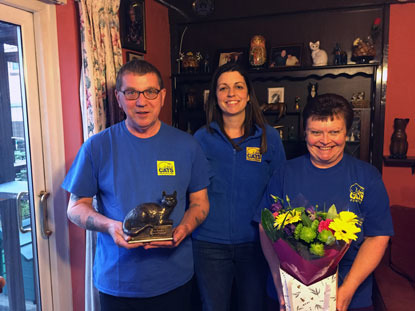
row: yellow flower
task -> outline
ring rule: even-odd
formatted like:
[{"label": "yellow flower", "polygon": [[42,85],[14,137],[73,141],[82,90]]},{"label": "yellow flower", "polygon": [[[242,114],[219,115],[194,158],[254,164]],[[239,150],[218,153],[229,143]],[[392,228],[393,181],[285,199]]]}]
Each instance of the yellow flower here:
[{"label": "yellow flower", "polygon": [[288,224],[295,223],[301,220],[301,212],[299,211],[294,210],[288,212],[279,214],[276,218],[274,223],[274,227],[277,227],[278,230],[281,229],[282,224],[284,223],[284,226]]},{"label": "yellow flower", "polygon": [[344,221],[349,222],[356,224],[358,224],[360,222],[355,213],[347,211],[343,211],[339,213],[338,216],[339,217]]},{"label": "yellow flower", "polygon": [[339,213],[337,217],[330,223],[329,228],[335,231],[334,234],[336,240],[343,240],[348,243],[352,240],[358,239],[356,234],[362,230],[356,225],[360,225],[360,221],[354,213],[345,211]]}]

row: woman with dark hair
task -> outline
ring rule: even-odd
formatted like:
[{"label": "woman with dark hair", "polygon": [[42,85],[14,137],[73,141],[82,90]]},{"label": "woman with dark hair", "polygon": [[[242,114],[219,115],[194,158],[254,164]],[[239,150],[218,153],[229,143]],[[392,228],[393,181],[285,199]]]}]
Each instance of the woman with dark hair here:
[{"label": "woman with dark hair", "polygon": [[[389,199],[380,174],[374,167],[367,163],[344,153],[347,133],[351,128],[353,117],[353,110],[349,102],[341,96],[334,94],[324,94],[313,98],[305,107],[303,111],[303,118],[305,133],[305,140],[309,153],[289,161],[272,176],[260,206],[259,211],[270,207],[273,202],[270,194],[282,198],[288,196],[292,207],[307,207],[311,206],[328,209],[334,203],[338,212],[345,211],[354,212],[363,222],[357,240],[352,242],[350,247],[339,264],[336,310],[340,311],[355,310],[366,311],[373,310],[372,301],[372,273],[380,261],[388,244],[389,236],[394,235],[389,207]],[[282,290],[278,267],[279,262],[271,243],[260,224],[260,232],[262,247],[266,258],[269,264],[281,304],[283,305]],[[259,222],[259,214],[256,218]]]},{"label": "woman with dark hair", "polygon": [[195,269],[202,300],[203,310],[217,311],[229,310],[232,287],[236,289],[238,310],[262,310],[265,296],[266,264],[262,254],[259,242],[258,228],[252,219],[271,175],[285,160],[285,153],[278,132],[266,123],[262,114],[251,83],[246,73],[236,63],[228,63],[218,68],[213,77],[206,109],[207,125],[195,133],[195,137],[200,143],[210,164],[211,178],[208,190],[210,205],[210,212],[206,220],[193,235]]}]

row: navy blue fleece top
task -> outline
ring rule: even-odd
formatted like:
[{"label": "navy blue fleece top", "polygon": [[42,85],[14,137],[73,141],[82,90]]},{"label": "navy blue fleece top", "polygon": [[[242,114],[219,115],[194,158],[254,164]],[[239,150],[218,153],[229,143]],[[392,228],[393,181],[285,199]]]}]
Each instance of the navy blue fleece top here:
[{"label": "navy blue fleece top", "polygon": [[270,126],[266,125],[267,152],[260,154],[260,149],[262,129],[256,126],[254,133],[242,142],[235,141],[241,147],[240,151],[236,150],[221,131],[217,123],[211,123],[212,133],[208,132],[206,128],[201,128],[195,133],[195,137],[199,142],[208,160],[210,169],[210,184],[208,188],[210,207],[209,215],[202,225],[197,228],[193,235],[195,239],[214,243],[229,244],[252,242],[258,240],[258,224],[252,221],[253,216],[258,207],[267,184],[275,169],[281,166],[285,161],[285,152],[278,132]]}]

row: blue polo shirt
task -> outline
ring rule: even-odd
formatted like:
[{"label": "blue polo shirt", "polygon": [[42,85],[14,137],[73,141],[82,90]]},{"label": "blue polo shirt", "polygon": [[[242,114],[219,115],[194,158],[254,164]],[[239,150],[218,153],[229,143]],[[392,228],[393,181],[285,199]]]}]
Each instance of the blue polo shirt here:
[{"label": "blue polo shirt", "polygon": [[[129,211],[141,203],[150,202],[160,202],[163,191],[170,193],[177,191],[177,204],[170,216],[176,226],[180,223],[188,204],[188,194],[206,188],[209,183],[207,161],[197,141],[188,134],[163,123],[158,133],[153,137],[141,139],[131,134],[126,127],[125,122],[121,122],[95,135],[83,144],[64,181],[62,187],[78,196],[89,197],[96,195],[99,212],[112,219],[122,221]],[[93,277],[96,288],[106,294],[123,297],[150,297],[162,294],[181,286],[193,277],[193,267],[192,246],[190,237],[186,238],[177,248],[144,250],[140,248],[130,250],[116,246],[108,233],[98,233]]]}]

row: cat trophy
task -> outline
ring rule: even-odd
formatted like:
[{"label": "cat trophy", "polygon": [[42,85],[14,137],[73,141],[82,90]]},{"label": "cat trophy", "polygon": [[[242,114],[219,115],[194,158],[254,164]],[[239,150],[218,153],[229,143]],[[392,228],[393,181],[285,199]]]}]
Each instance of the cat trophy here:
[{"label": "cat trophy", "polygon": [[173,240],[172,233],[173,225],[173,221],[168,218],[177,203],[177,194],[176,190],[173,194],[169,195],[163,191],[160,205],[156,203],[144,203],[139,205],[130,211],[126,216],[123,222],[123,232],[132,238],[127,243],[138,243],[156,241],[169,241]]}]

